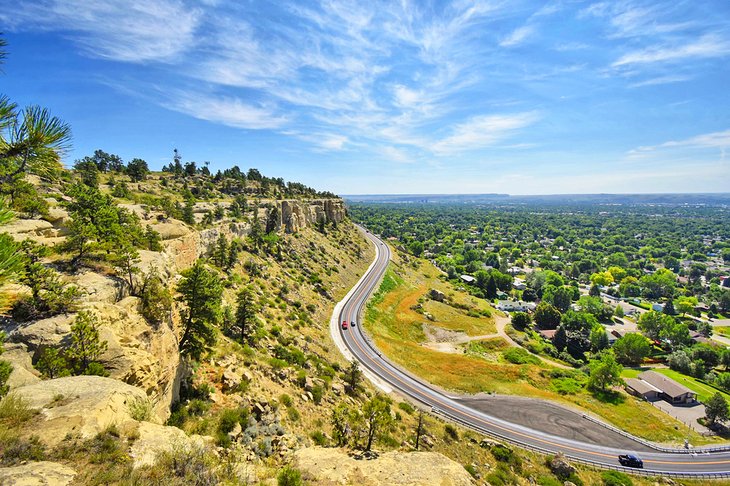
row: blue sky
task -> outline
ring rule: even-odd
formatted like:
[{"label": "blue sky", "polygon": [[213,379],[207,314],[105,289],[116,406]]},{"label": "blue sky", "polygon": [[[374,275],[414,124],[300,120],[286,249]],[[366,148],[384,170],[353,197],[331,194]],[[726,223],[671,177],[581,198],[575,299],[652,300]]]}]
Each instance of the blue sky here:
[{"label": "blue sky", "polygon": [[212,169],[237,165],[342,194],[383,193],[465,193],[730,192],[730,3],[726,1],[560,1],[556,2],[486,1],[287,1],[157,0],[0,0],[0,28],[9,44],[0,91],[20,104],[42,104],[73,127],[74,143],[65,160],[68,164],[100,147],[128,159],[141,156],[155,169],[171,161],[173,148],[178,148],[186,161],[209,162]]}]

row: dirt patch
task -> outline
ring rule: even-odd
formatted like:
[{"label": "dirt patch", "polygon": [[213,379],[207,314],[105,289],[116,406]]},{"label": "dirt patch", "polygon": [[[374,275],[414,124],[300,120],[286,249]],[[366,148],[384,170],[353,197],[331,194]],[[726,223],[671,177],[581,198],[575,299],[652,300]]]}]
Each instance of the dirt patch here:
[{"label": "dirt patch", "polygon": [[429,344],[434,343],[461,343],[469,341],[470,337],[464,332],[447,330],[440,327],[431,325],[424,323],[423,326],[423,331]]}]

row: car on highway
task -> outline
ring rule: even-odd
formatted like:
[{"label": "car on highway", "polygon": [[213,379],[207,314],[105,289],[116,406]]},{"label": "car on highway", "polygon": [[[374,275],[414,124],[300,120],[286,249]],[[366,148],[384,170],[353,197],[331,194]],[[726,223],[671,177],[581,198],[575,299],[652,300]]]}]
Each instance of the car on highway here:
[{"label": "car on highway", "polygon": [[355,325],[355,321],[351,321],[350,324],[351,327],[355,327],[356,323]]},{"label": "car on highway", "polygon": [[348,323],[345,319],[345,321],[343,321],[341,326],[343,330],[347,330],[348,328]]},{"label": "car on highway", "polygon": [[619,455],[618,458],[621,465],[630,467],[639,468],[643,468],[643,462],[640,458],[635,455],[631,454],[627,454],[625,455]]}]

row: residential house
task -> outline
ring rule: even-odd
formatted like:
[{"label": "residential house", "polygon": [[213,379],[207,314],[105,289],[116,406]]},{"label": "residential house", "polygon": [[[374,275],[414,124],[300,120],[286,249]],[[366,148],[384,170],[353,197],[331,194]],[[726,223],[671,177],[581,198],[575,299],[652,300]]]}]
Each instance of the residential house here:
[{"label": "residential house", "polygon": [[500,300],[496,306],[498,310],[510,312],[516,311],[525,312],[530,311],[534,311],[536,304],[533,302],[518,301],[508,300]]},{"label": "residential house", "polygon": [[655,371],[647,371],[639,374],[638,379],[662,391],[659,397],[673,404],[690,404],[696,402],[696,393],[692,391],[683,385]]}]

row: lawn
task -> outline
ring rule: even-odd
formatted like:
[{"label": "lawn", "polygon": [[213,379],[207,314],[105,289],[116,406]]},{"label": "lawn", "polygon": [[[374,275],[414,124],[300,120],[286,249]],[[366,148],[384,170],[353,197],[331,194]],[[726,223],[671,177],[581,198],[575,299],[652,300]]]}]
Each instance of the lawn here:
[{"label": "lawn", "polygon": [[667,368],[653,369],[685,386],[691,390],[697,393],[698,400],[704,403],[713,395],[719,391],[729,403],[730,401],[730,395],[710,385],[701,382],[695,378],[688,376]]},{"label": "lawn", "polygon": [[[578,406],[631,433],[653,441],[677,443],[688,436],[694,443],[702,444],[712,440],[704,438],[649,404],[623,393],[617,394],[618,398],[609,404],[582,390],[575,394],[561,395],[553,388],[550,372],[553,368],[542,362],[535,364],[514,364],[502,359],[495,360],[496,355],[503,354],[499,341],[487,340],[471,344],[468,354],[455,354],[443,353],[420,346],[425,337],[423,331],[424,316],[411,308],[431,288],[438,288],[453,300],[469,301],[473,298],[462,294],[435,278],[427,277],[423,269],[391,263],[383,284],[376,298],[367,307],[364,325],[376,344],[386,356],[407,370],[444,389],[471,394],[486,392],[524,396],[550,400],[574,407]],[[443,322],[428,323],[451,329],[466,330],[465,325],[449,320],[450,325]],[[482,318],[487,323],[492,323],[491,319]]]},{"label": "lawn", "polygon": [[713,331],[718,334],[723,336],[726,337],[730,338],[730,327],[726,326],[719,326],[713,328]]}]

